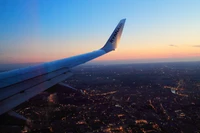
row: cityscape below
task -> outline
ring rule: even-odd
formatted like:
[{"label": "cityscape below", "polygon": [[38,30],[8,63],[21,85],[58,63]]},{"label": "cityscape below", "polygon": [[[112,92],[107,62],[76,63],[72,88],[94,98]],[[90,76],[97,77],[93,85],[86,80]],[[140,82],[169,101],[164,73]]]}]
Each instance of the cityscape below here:
[{"label": "cityscape below", "polygon": [[73,87],[73,89],[59,85],[56,85],[46,91],[41,93],[13,110],[28,119],[27,121],[22,120],[9,116],[6,114],[0,116],[0,132],[39,132],[43,133],[54,132],[65,132],[76,133],[81,132],[108,133],[112,132],[123,133],[189,133],[193,132],[196,133],[200,132],[200,62],[176,62],[172,63],[159,63],[127,64],[105,65],[83,65],[70,70],[75,74],[64,82],[62,82]]}]

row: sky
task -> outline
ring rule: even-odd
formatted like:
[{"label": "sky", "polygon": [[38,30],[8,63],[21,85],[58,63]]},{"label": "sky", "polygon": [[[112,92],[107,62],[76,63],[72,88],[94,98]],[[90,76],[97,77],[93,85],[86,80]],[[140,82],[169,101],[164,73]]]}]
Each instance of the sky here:
[{"label": "sky", "polygon": [[193,61],[200,61],[200,7],[199,9],[200,1],[198,0],[61,0],[57,1],[53,0],[0,0],[0,64],[19,63],[27,63],[44,62],[63,58],[96,50],[102,47],[107,40],[117,24],[121,19],[126,18],[126,22],[119,46],[116,51],[103,56],[94,61],[101,62],[126,62],[131,63],[138,62]]}]

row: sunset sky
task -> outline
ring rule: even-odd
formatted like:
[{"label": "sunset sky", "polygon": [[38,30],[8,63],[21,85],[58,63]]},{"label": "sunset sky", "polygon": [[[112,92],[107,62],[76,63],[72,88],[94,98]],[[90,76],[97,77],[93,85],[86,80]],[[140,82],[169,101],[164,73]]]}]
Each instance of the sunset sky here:
[{"label": "sunset sky", "polygon": [[110,53],[95,60],[96,61],[108,61],[112,60],[113,62],[128,61],[129,63],[140,62],[181,61],[200,61],[200,0],[57,0],[0,0],[0,64],[13,63],[23,63],[42,62],[54,60],[93,51],[102,47],[105,43],[117,24],[121,19],[126,18],[126,22],[120,43],[116,51]]}]

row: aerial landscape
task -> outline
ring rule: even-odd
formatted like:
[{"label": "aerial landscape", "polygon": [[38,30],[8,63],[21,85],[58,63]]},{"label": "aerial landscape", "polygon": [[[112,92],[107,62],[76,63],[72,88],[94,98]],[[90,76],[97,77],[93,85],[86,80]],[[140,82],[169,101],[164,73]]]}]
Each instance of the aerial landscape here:
[{"label": "aerial landscape", "polygon": [[[152,133],[161,132],[171,132],[175,133],[184,132],[196,132],[200,131],[200,117],[199,113],[200,109],[200,62],[183,62],[181,63],[163,63],[141,64],[106,65],[83,65],[73,70],[74,74],[71,78],[65,81],[68,84],[81,91],[76,91],[69,88],[57,85],[31,99],[27,102],[19,106],[16,110],[16,112],[31,120],[27,122],[20,121],[17,119],[10,118],[6,120],[1,119],[1,124],[16,124],[13,128],[9,127],[9,131],[13,130],[37,132],[122,132],[133,133],[148,132]],[[6,130],[6,126],[0,128]]]},{"label": "aerial landscape", "polygon": [[0,133],[47,133],[51,132],[58,133],[200,133],[200,16],[199,0],[94,0],[18,0],[0,0],[0,36]]}]

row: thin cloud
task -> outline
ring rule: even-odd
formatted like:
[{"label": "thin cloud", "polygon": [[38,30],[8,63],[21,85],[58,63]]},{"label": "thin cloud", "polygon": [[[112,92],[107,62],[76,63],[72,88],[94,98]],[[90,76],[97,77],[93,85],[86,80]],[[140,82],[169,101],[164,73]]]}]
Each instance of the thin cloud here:
[{"label": "thin cloud", "polygon": [[168,45],[172,47],[177,47],[177,45],[172,44]]},{"label": "thin cloud", "polygon": [[193,45],[193,47],[200,47],[200,45]]}]

